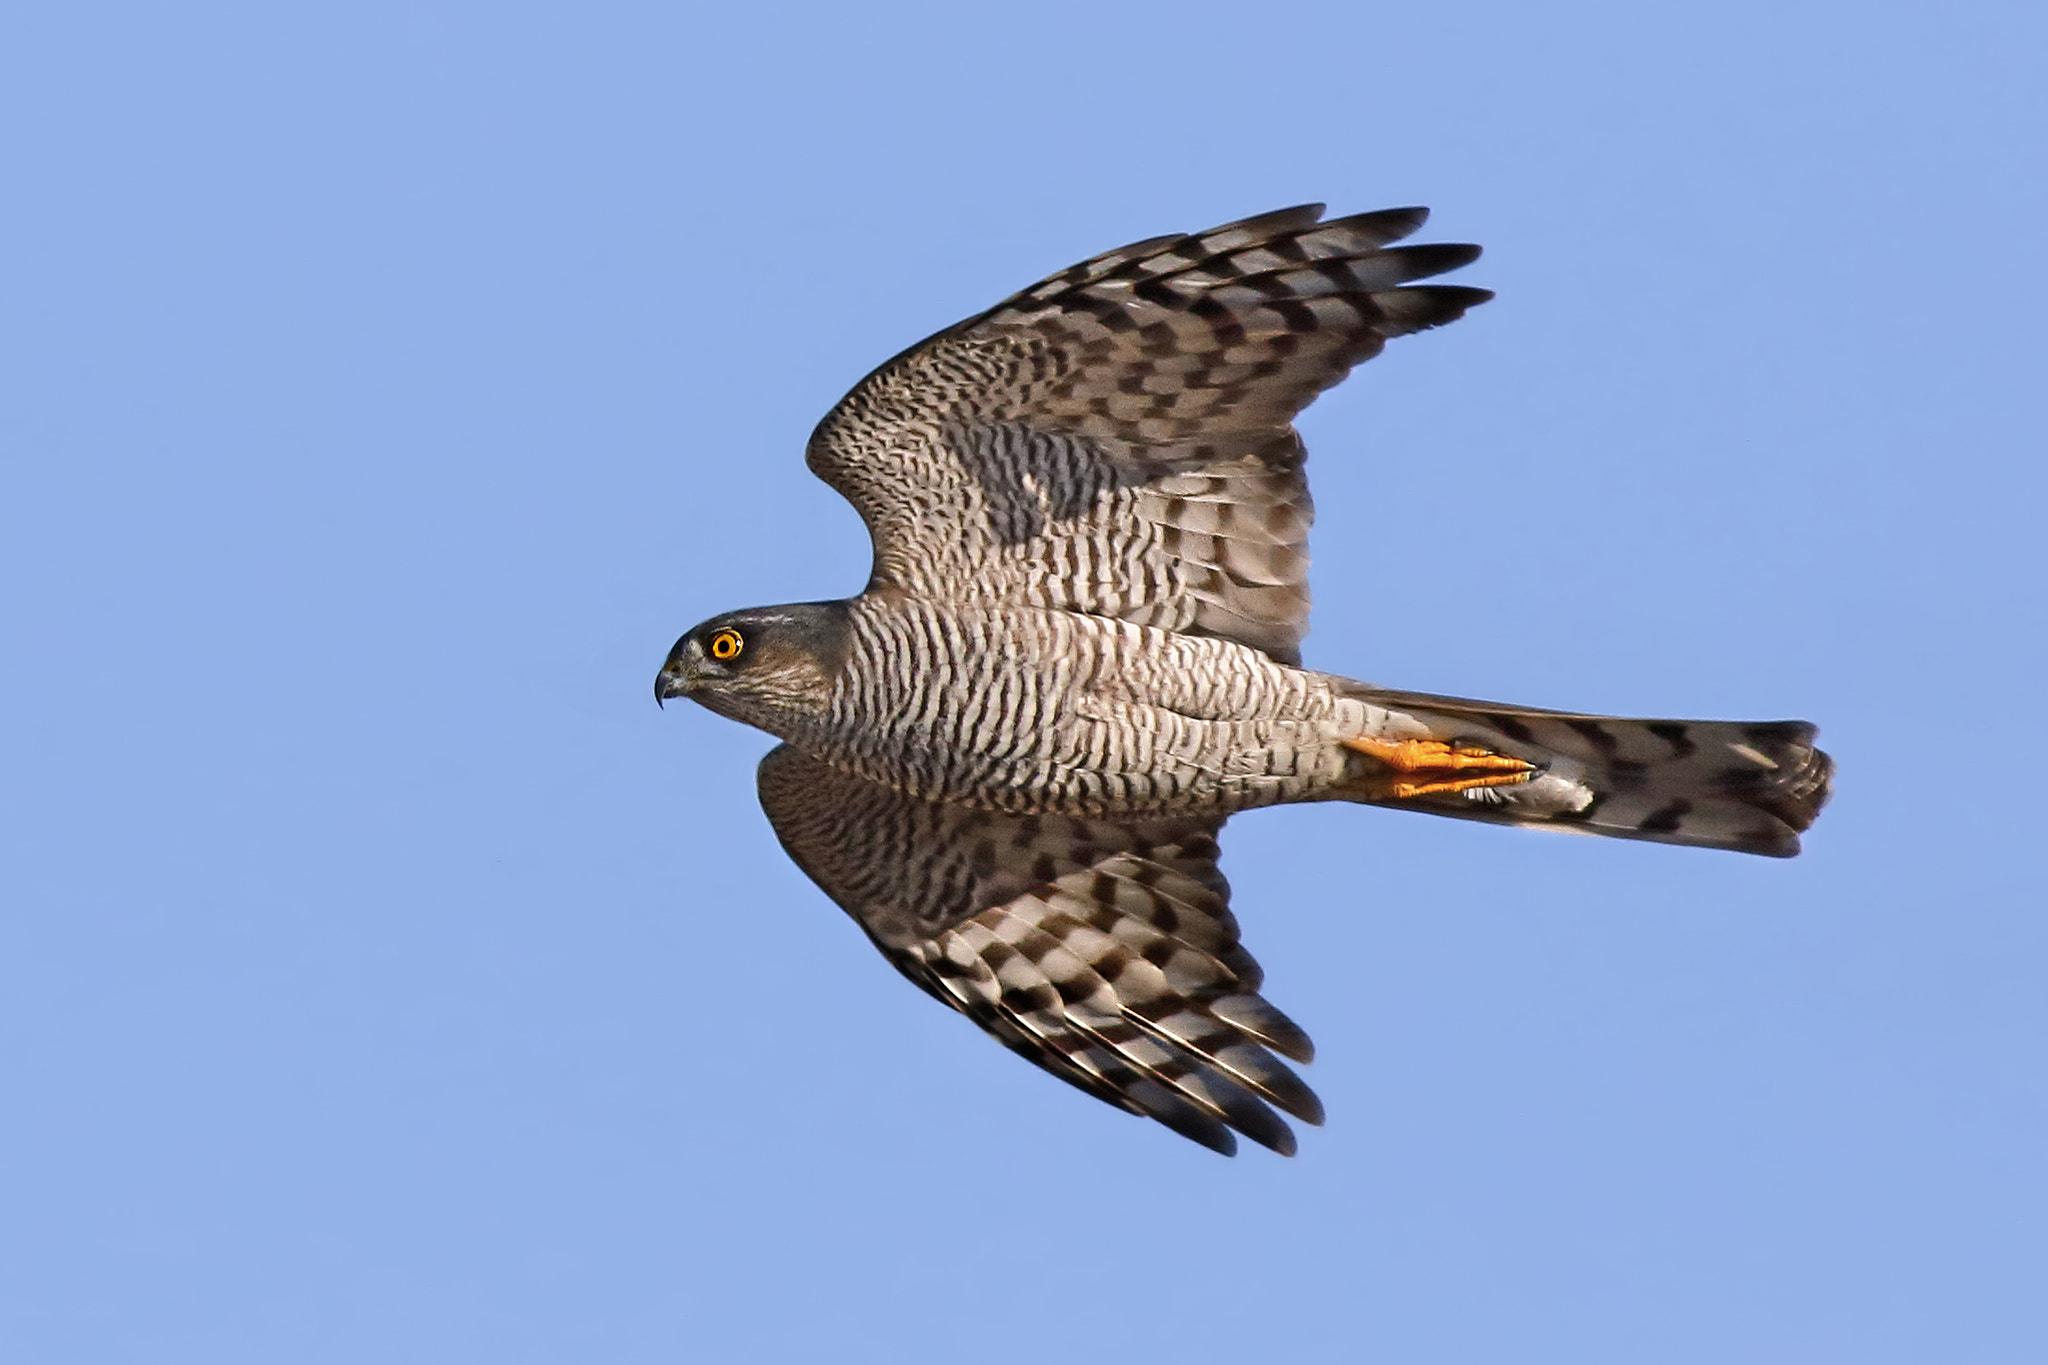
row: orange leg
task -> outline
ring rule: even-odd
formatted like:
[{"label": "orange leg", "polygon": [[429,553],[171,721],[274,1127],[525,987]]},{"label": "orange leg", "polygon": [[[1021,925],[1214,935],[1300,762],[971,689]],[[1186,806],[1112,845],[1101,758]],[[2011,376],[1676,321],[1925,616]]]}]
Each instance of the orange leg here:
[{"label": "orange leg", "polygon": [[1344,746],[1372,758],[1386,768],[1388,773],[1367,781],[1371,799],[1402,799],[1481,788],[1512,785],[1526,781],[1535,766],[1517,758],[1474,747],[1455,748],[1439,740],[1383,740],[1364,736],[1341,741]]}]

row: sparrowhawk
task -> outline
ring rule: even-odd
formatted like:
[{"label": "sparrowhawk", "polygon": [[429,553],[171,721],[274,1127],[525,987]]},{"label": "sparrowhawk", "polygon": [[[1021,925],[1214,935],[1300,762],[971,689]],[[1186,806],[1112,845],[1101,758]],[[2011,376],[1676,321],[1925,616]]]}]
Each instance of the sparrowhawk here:
[{"label": "sparrowhawk", "polygon": [[1240,943],[1215,840],[1233,812],[1280,803],[1339,800],[1503,823],[1790,857],[1827,796],[1832,766],[1806,723],[1618,719],[1395,691],[1300,667],[1311,514],[1295,414],[1394,337],[1451,322],[1492,295],[1468,286],[1413,283],[1471,263],[1472,245],[1393,246],[1425,221],[1420,208],[1325,220],[1309,205],[1124,247],[1071,267],[901,353],[859,382],[814,431],[807,463],[866,520],[875,553],[866,589],[846,600],[744,610],[714,617],[679,640],[656,679],[657,699],[685,696],[781,739],[759,767],[759,798],[786,851],[910,979],[1043,1068],[1097,1097],[1228,1154],[1238,1133],[1287,1154],[1295,1137],[1276,1111],[1319,1124],[1322,1106],[1283,1059],[1310,1060],[1306,1034],[1259,994],[1262,972]]}]

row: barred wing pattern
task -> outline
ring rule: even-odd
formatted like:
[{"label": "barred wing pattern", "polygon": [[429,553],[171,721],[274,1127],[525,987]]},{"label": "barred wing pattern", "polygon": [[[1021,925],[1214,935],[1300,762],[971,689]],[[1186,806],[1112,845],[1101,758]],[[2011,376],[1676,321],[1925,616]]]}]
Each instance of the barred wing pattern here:
[{"label": "barred wing pattern", "polygon": [[1293,417],[1392,337],[1449,322],[1492,294],[1461,286],[1407,284],[1470,263],[1479,248],[1459,245],[1389,247],[1423,224],[1425,209],[1391,210],[1320,222],[1320,204],[1262,215],[1201,234],[1155,238],[1077,264],[903,353],[864,379],[821,423],[809,442],[808,465],[860,511],[876,543],[871,591],[895,588],[932,600],[1022,602],[1236,640],[1295,664],[1308,613],[1306,541],[1312,514]]},{"label": "barred wing pattern", "polygon": [[1220,1153],[1235,1152],[1234,1130],[1276,1151],[1292,1155],[1295,1135],[1273,1109],[1317,1125],[1323,1117],[1318,1099],[1274,1053],[1305,1063],[1313,1052],[1305,1033],[1257,994],[1263,973],[1240,944],[1214,837],[1222,821],[1080,819],[1008,816],[916,800],[834,769],[784,744],[769,753],[758,771],[761,803],[790,857],[857,922],[903,974],[1039,1066],[1110,1104],[1150,1117]]}]

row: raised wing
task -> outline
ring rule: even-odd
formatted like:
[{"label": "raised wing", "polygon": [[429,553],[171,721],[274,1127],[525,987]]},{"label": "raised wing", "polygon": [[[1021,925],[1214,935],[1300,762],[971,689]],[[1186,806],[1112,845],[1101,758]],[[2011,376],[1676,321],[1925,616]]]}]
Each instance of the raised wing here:
[{"label": "raised wing", "polygon": [[1295,1151],[1294,1135],[1273,1107],[1315,1125],[1323,1120],[1319,1100],[1274,1053],[1306,1063],[1313,1049],[1300,1028],[1257,994],[1263,973],[1240,944],[1213,838],[1221,822],[1014,817],[918,801],[838,771],[784,744],[765,757],[758,774],[761,802],[790,857],[857,922],[903,974],[1041,1067],[1108,1103],[1149,1117],[1227,1156],[1236,1150],[1231,1129],[1286,1155]]},{"label": "raised wing", "polygon": [[1154,238],[1075,265],[905,352],[864,379],[820,424],[809,443],[808,465],[859,509],[876,543],[871,589],[898,589],[929,598],[1022,603],[1080,611],[1243,642],[1294,663],[1308,615],[1306,538],[1312,516],[1294,415],[1395,336],[1452,321],[1491,294],[1471,287],[1407,285],[1471,262],[1479,248],[1459,245],[1389,247],[1423,224],[1426,209],[1398,209],[1321,222],[1319,204],[1276,212],[1195,235]]}]

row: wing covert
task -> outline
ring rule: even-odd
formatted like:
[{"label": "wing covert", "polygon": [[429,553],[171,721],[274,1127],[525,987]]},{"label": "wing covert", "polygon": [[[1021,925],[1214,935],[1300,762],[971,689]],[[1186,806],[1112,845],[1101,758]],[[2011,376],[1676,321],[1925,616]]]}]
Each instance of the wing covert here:
[{"label": "wing covert", "polygon": [[758,778],[762,805],[787,852],[907,977],[1036,1064],[1110,1104],[1145,1115],[1225,1155],[1235,1151],[1233,1130],[1286,1155],[1295,1151],[1294,1136],[1275,1108],[1314,1125],[1322,1121],[1321,1103],[1275,1053],[1305,1063],[1313,1052],[1305,1033],[1258,994],[1263,973],[1241,945],[1215,855],[1220,820],[1116,820],[1010,816],[918,801],[841,772],[783,744],[764,758]]},{"label": "wing covert", "polygon": [[1321,205],[1279,211],[1198,234],[1150,239],[1070,267],[906,351],[868,376],[820,423],[809,444],[809,466],[857,507],[875,540],[872,588],[893,587],[930,598],[1013,602],[1075,610],[1240,641],[1294,663],[1308,615],[1306,540],[1312,515],[1294,415],[1395,336],[1448,322],[1491,295],[1479,289],[1410,283],[1469,263],[1476,246],[1390,246],[1422,225],[1425,209],[1398,209],[1320,222]]}]

